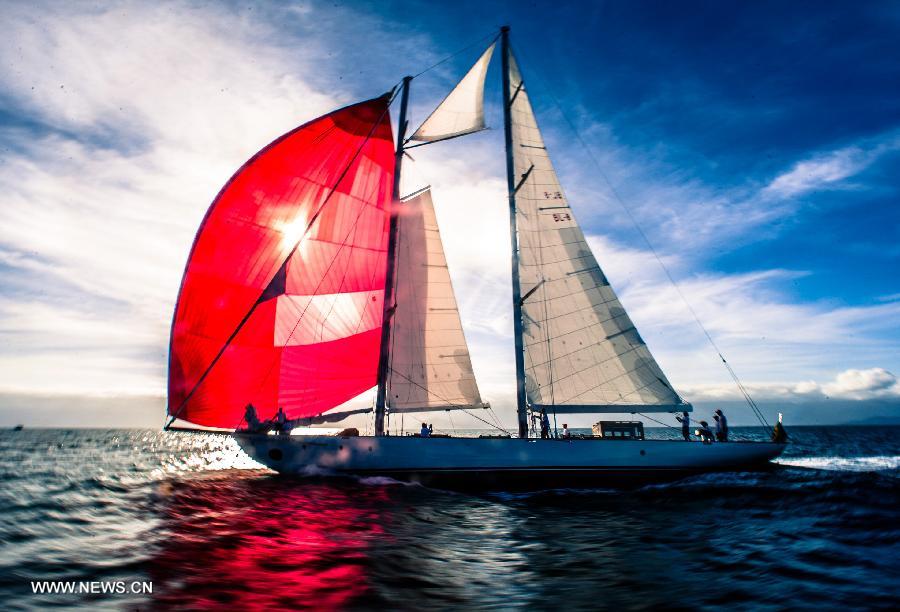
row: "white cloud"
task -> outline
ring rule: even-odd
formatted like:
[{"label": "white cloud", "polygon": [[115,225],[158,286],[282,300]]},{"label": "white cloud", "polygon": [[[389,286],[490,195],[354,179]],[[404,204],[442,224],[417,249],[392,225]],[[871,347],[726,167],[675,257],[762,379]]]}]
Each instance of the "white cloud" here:
[{"label": "white cloud", "polygon": [[[746,383],[745,386],[755,400],[777,400],[792,401],[825,399],[823,398],[853,400],[894,399],[900,398],[900,380],[892,373],[882,368],[871,368],[866,370],[850,369],[838,373],[833,380],[826,382],[818,382],[811,380],[789,383]],[[687,387],[687,394],[693,401],[714,400],[737,400],[742,397],[733,385],[707,384]]]},{"label": "white cloud", "polygon": [[[815,377],[839,364],[866,363],[896,364],[895,322],[900,314],[900,303],[890,303],[864,307],[840,307],[830,303],[794,303],[775,288],[796,276],[796,272],[769,270],[746,274],[697,276],[681,280],[679,285],[699,318],[724,354],[742,377],[752,380],[789,380],[793,377]],[[627,285],[622,293],[622,300],[650,346],[659,357],[674,383],[691,384],[703,380],[727,380],[726,372],[687,307],[669,283],[661,280]]]},{"label": "white cloud", "polygon": [[[125,3],[86,11],[74,5],[4,7],[7,35],[0,39],[0,91],[45,130],[4,127],[5,159],[0,168],[0,265],[17,271],[17,292],[0,303],[0,388],[22,391],[163,393],[169,323],[181,273],[193,235],[210,200],[238,166],[264,144],[299,123],[351,100],[351,92],[331,79],[326,89],[323,64],[333,51],[321,33],[354,26],[354,37],[377,42],[347,51],[352,54],[395,52],[391,29],[306,4],[290,12],[291,26],[303,33],[302,45],[284,46],[283,24],[264,19],[249,20],[213,5]],[[793,210],[761,201],[751,188],[721,192],[681,174],[660,176],[607,134],[596,148],[613,182],[635,206],[636,215],[660,236],[661,255],[703,321],[742,375],[804,396],[826,388],[818,383],[791,383],[836,370],[835,346],[846,364],[896,364],[896,340],[883,331],[900,313],[900,302],[890,301],[870,307],[842,307],[827,303],[798,304],[777,289],[801,273],[783,269],[740,274],[692,274],[710,246],[743,239]],[[500,129],[411,151],[417,162],[406,165],[408,187],[432,183],[437,212],[483,395],[497,406],[511,406],[513,371],[510,309],[508,223]],[[624,244],[628,222],[607,190],[592,191],[589,164],[579,173],[548,130],[551,152],[559,155],[570,198],[584,227],[603,230],[588,237],[599,261],[672,381],[687,394],[701,382],[722,389],[728,377],[649,251]],[[815,181],[835,184],[861,161],[849,152],[816,157],[822,168],[796,166],[768,193],[797,194]],[[402,42],[417,53],[401,54],[415,67],[433,62],[427,39],[417,36]],[[441,87],[416,81],[414,109],[422,116],[429,100],[438,101]],[[395,75],[366,81],[389,83],[402,73]],[[888,150],[859,145],[859,152]]]},{"label": "white cloud", "polygon": [[869,164],[870,158],[861,150],[855,147],[849,147],[809,160],[798,162],[791,170],[776,177],[763,191],[768,194],[785,197],[795,196],[816,189],[826,188],[856,174]]},{"label": "white cloud", "polygon": [[850,369],[838,374],[834,381],[822,386],[822,392],[827,396],[850,399],[867,399],[885,397],[900,397],[900,382],[895,375],[882,368],[874,368],[865,370]]},{"label": "white cloud", "polygon": [[845,185],[844,180],[862,172],[884,154],[900,149],[900,138],[891,133],[881,140],[874,142],[870,141],[820,154],[810,159],[797,162],[792,168],[773,179],[763,190],[763,195],[785,198],[795,197],[815,190],[830,189]]},{"label": "white cloud", "polygon": [[[17,289],[46,297],[42,303],[24,302],[0,304],[4,340],[0,387],[87,391],[93,384],[105,389],[163,389],[168,326],[184,262],[196,228],[210,200],[237,167],[260,147],[292,127],[341,104],[347,93],[325,94],[300,78],[315,69],[311,60],[321,53],[313,39],[300,50],[287,50],[266,42],[277,38],[266,22],[245,20],[223,8],[123,3],[94,10],[81,10],[77,5],[44,7],[38,19],[28,6],[5,7],[7,35],[0,41],[0,85],[5,96],[28,111],[28,119],[45,127],[39,132],[7,126],[1,133],[8,150],[0,170],[2,264],[20,271]],[[115,302],[115,312],[84,313],[79,300]],[[64,359],[53,352],[78,350],[78,359]]]}]

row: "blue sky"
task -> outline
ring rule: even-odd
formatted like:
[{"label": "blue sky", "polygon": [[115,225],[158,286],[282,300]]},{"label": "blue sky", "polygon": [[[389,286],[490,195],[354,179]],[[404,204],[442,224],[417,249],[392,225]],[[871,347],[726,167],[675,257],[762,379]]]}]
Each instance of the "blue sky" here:
[{"label": "blue sky", "polygon": [[[405,74],[418,72],[507,23],[560,178],[603,266],[665,372],[689,400],[733,400],[733,386],[612,192],[627,205],[726,354],[757,396],[772,401],[897,401],[900,396],[900,209],[898,205],[900,154],[900,9],[896,3],[798,2],[311,2],[289,3],[5,3],[0,10],[9,32],[0,43],[0,275],[0,393],[10,397],[149,397],[140,422],[157,425],[164,395],[168,325],[183,264],[199,220],[217,190],[244,159],[283,131],[335,107],[385,91]],[[498,77],[495,64],[487,85],[489,132],[417,150],[404,178],[408,186],[431,183],[482,393],[510,421],[511,355]],[[423,119],[487,44],[480,42],[413,81],[413,121]],[[573,136],[570,123],[589,146],[598,166]]]}]

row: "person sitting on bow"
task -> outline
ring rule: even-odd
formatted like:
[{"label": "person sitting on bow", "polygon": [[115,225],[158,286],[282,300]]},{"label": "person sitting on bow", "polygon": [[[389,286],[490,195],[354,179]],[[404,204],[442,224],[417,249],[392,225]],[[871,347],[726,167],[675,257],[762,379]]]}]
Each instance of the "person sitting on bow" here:
[{"label": "person sitting on bow", "polygon": [[263,431],[263,426],[258,417],[255,407],[249,402],[245,408],[244,422],[246,422],[248,431],[255,432]]},{"label": "person sitting on bow", "polygon": [[703,419],[700,423],[700,428],[695,431],[695,435],[699,437],[704,444],[711,444],[714,438],[712,432],[709,427],[708,423]]}]

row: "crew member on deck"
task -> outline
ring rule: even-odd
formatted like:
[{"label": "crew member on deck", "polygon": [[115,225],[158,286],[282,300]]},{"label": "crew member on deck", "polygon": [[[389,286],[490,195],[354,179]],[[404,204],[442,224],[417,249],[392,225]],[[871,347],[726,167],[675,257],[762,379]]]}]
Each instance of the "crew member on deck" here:
[{"label": "crew member on deck", "polygon": [[728,424],[725,416],[721,409],[715,410],[717,422],[717,440],[721,442],[728,442]]},{"label": "crew member on deck", "polygon": [[542,410],[541,423],[541,439],[548,439],[549,437],[550,425],[548,416],[546,410]]},{"label": "crew member on deck", "polygon": [[775,426],[772,433],[772,441],[778,443],[786,443],[788,437],[782,423],[782,415],[780,412],[778,415],[778,421]]},{"label": "crew member on deck", "polygon": [[430,438],[433,434],[434,433],[432,424],[428,424],[428,435]]},{"label": "crew member on deck", "polygon": [[421,426],[420,435],[420,437],[425,438],[429,437],[431,433],[427,424],[423,422]]},{"label": "crew member on deck", "polygon": [[276,427],[276,433],[281,434],[285,433],[287,418],[284,412],[283,407],[279,407],[274,419]]},{"label": "crew member on deck", "polygon": [[713,436],[712,432],[709,427],[708,423],[703,419],[700,423],[700,427],[695,433],[701,440],[705,444],[711,444],[713,441]]},{"label": "crew member on deck", "polygon": [[262,425],[257,415],[255,407],[249,403],[245,408],[245,412],[244,419],[247,424],[248,431],[254,432],[262,430]]},{"label": "crew member on deck", "polygon": [[562,437],[565,439],[569,439],[571,436],[570,432],[566,423],[563,424]]},{"label": "crew member on deck", "polygon": [[680,417],[676,415],[675,419],[681,423],[681,429],[683,437],[685,441],[690,441],[690,418],[688,412],[684,411]]}]

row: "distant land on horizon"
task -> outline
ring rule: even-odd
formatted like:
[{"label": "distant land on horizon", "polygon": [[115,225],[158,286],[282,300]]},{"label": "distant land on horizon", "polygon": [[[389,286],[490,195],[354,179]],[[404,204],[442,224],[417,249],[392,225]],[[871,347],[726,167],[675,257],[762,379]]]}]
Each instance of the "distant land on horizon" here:
[{"label": "distant land on horizon", "polygon": [[[98,397],[37,395],[0,393],[0,429],[21,424],[30,427],[100,428],[161,428],[165,418],[165,397],[151,395]],[[900,425],[900,399],[841,400],[825,399],[812,401],[777,401],[765,400],[756,402],[770,423],[774,423],[779,412],[784,413],[785,425]],[[694,416],[696,420],[709,417],[715,409],[723,409],[733,427],[759,424],[745,402],[736,400],[714,401],[699,401],[694,403]],[[616,415],[566,415],[570,427],[588,427],[601,418],[616,418]],[[502,421],[508,424],[512,422],[511,406],[500,405],[495,408]],[[460,429],[478,428],[457,423]],[[660,420],[671,419],[665,415],[659,415]]]},{"label": "distant land on horizon", "polygon": [[877,416],[846,423],[846,425],[859,426],[886,425],[895,425],[900,426],[900,417],[894,416]]}]

